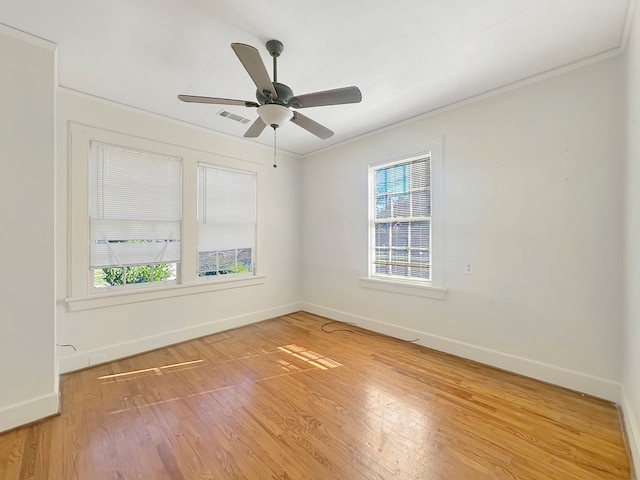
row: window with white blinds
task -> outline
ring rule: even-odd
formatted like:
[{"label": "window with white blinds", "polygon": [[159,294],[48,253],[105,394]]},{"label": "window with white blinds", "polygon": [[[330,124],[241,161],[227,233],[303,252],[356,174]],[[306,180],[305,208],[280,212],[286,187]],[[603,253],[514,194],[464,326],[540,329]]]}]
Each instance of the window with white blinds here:
[{"label": "window with white blinds", "polygon": [[417,280],[431,281],[431,153],[413,159],[370,167],[371,185],[370,201],[372,207],[370,236],[372,247],[370,254],[370,275],[407,278]]},{"label": "window with white blinds", "polygon": [[122,267],[140,265],[171,264],[180,262],[181,202],[181,162],[179,158],[150,153],[91,141],[90,146],[89,177],[90,266],[93,270],[108,267]]},{"label": "window with white blinds", "polygon": [[256,173],[222,168],[200,162],[198,166],[198,215],[197,250],[198,259],[197,268],[199,277],[208,277],[232,274],[254,274],[256,243]]}]

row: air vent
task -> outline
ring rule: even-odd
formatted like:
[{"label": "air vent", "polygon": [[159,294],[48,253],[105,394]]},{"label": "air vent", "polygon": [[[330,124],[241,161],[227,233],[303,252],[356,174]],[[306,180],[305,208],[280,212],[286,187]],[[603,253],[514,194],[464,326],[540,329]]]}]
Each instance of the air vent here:
[{"label": "air vent", "polygon": [[237,122],[244,124],[250,123],[252,121],[249,119],[241,116],[227,111],[225,110],[220,110],[217,114],[222,117],[224,117]]}]

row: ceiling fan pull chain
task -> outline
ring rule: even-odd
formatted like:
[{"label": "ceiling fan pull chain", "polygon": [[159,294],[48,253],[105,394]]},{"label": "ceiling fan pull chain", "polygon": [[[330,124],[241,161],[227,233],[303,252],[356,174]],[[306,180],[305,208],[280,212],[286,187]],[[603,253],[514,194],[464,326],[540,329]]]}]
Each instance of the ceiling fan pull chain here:
[{"label": "ceiling fan pull chain", "polygon": [[277,137],[276,132],[276,128],[274,125],[273,129],[274,133],[274,143],[273,141],[274,147],[274,160],[273,167],[276,168],[277,168],[276,159],[277,159],[276,152],[276,141]]}]

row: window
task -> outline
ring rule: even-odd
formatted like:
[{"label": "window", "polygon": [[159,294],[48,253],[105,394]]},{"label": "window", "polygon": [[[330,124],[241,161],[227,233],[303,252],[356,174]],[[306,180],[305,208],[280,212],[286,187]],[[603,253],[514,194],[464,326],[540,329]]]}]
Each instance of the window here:
[{"label": "window", "polygon": [[90,240],[89,259],[94,288],[98,288],[175,280],[180,257],[181,209],[181,160],[177,158],[91,141],[89,165],[89,220]]},{"label": "window", "polygon": [[425,297],[443,300],[446,296],[447,290],[444,285],[443,264],[443,247],[444,243],[443,226],[443,137],[434,137],[421,144],[425,147],[422,153],[407,156],[398,160],[375,164],[368,166],[369,186],[369,240],[367,276],[359,278],[360,287],[395,293]]},{"label": "window", "polygon": [[399,277],[427,281],[431,280],[431,153],[420,157],[370,168],[372,179],[371,200],[373,207],[371,232],[372,244],[370,274],[391,277]]},{"label": "window", "polygon": [[256,239],[256,173],[227,169],[201,163],[198,167],[198,201],[197,268],[199,277],[210,277],[224,275],[253,274]]},{"label": "window", "polygon": [[241,288],[264,284],[267,275],[256,264],[256,252],[262,251],[261,235],[258,204],[269,187],[260,188],[265,169],[263,162],[221,155],[208,151],[209,143],[187,147],[178,142],[172,143],[71,123],[69,210],[69,292],[65,300],[70,312],[173,297]]}]

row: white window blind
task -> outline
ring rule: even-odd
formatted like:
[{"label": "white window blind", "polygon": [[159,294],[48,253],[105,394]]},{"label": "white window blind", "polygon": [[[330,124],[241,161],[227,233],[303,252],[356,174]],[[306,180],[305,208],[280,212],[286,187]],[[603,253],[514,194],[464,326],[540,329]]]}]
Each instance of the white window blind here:
[{"label": "white window blind", "polygon": [[371,274],[427,280],[431,280],[431,207],[430,154],[416,159],[388,164],[372,168],[372,189],[373,217],[371,234],[373,242]]},{"label": "white window blind", "polygon": [[198,233],[197,240],[198,262],[198,273],[200,277],[234,273],[252,273],[255,262],[256,228],[256,174],[252,172],[230,170],[206,164],[198,164]]},{"label": "white window blind", "polygon": [[90,146],[89,191],[90,241],[90,267],[97,268],[120,266],[180,262],[181,202],[181,162],[178,158],[134,150],[92,141]]}]

